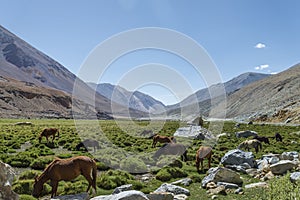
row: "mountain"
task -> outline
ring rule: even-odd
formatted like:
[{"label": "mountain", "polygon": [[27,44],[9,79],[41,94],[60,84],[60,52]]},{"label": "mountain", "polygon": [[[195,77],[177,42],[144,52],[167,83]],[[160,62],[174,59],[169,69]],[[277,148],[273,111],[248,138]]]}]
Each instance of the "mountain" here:
[{"label": "mountain", "polygon": [[210,92],[214,92],[216,93],[224,87],[226,94],[227,95],[228,95],[242,88],[251,83],[265,78],[270,76],[270,74],[266,74],[250,72],[249,72],[242,74],[226,82],[222,85],[221,84],[217,84],[213,85],[208,88],[206,88],[199,90],[195,93],[189,96],[180,102],[180,103],[169,106],[167,108],[168,111],[171,112],[181,107],[185,107],[191,105],[192,105],[198,102],[204,102],[210,100],[212,95],[217,96],[219,95],[215,94],[212,94],[211,96]]},{"label": "mountain", "polygon": [[279,122],[290,121],[300,123],[300,75],[300,64],[298,64],[280,73],[252,83],[227,97],[227,117],[231,118],[235,117],[240,118],[248,118],[260,121],[266,121]]},{"label": "mountain", "polygon": [[94,84],[96,83],[88,83],[89,86],[100,94],[113,101],[121,105],[137,110],[144,112],[151,113],[156,114],[154,113],[160,112],[165,109],[165,105],[161,102],[148,95],[138,91],[131,92],[122,87],[113,85],[108,83]]},{"label": "mountain", "polygon": [[[2,77],[6,77],[32,84],[46,89],[53,89],[50,91],[58,90],[63,91],[75,100],[74,101],[89,105],[89,107],[94,107],[94,112],[99,113],[105,113],[112,115],[129,117],[138,116],[144,116],[144,113],[131,109],[129,110],[130,116],[128,114],[128,108],[110,101],[109,99],[93,91],[90,87],[59,63],[35,48],[1,26],[0,27],[0,74]],[[73,88],[76,83],[76,89],[74,93]],[[112,107],[116,112],[112,113]],[[22,90],[22,87],[18,89]]]}]

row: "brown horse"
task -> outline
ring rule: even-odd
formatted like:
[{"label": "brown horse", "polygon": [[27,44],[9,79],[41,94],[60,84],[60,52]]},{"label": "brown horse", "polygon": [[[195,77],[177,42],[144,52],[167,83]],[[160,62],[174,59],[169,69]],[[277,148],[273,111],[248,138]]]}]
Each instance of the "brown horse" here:
[{"label": "brown horse", "polygon": [[208,160],[208,165],[209,169],[211,166],[211,162],[213,151],[212,153],[212,148],[208,146],[200,146],[200,147],[196,153],[196,168],[198,172],[200,172],[199,169],[199,163],[201,163],[201,172],[203,169],[203,161],[206,157]]},{"label": "brown horse", "polygon": [[52,136],[52,144],[54,139],[55,139],[56,132],[58,135],[58,139],[59,137],[59,130],[56,128],[45,128],[39,136],[38,138],[40,143],[41,143],[42,137],[46,137],[47,140],[47,144],[49,142],[48,139],[48,137]]},{"label": "brown horse", "polygon": [[259,136],[257,135],[252,138],[255,139],[256,139],[260,141],[261,142],[263,142],[267,144],[270,144],[268,137],[263,136]]},{"label": "brown horse", "polygon": [[243,142],[239,144],[237,148],[239,149],[243,149],[242,148],[247,150],[248,151],[251,149],[249,148],[254,148],[256,153],[258,153],[260,147],[261,150],[262,148],[261,142],[255,139],[251,139],[253,140],[246,140]]},{"label": "brown horse", "polygon": [[180,155],[182,160],[183,161],[187,161],[187,152],[186,148],[183,144],[175,143],[165,143],[160,149],[156,151],[153,157],[155,160],[159,158],[162,155]]},{"label": "brown horse", "polygon": [[[67,181],[73,180],[80,175],[82,175],[86,178],[89,183],[87,190],[87,193],[92,185],[96,193],[96,183],[97,171],[96,162],[92,159],[86,156],[77,156],[79,157],[74,157],[66,159],[56,159],[49,164],[40,176],[35,178],[35,182],[34,185],[32,195],[37,198],[41,195],[43,188],[44,183],[50,180],[52,188],[51,197],[53,197],[57,195],[58,182],[62,180]],[[92,177],[90,176],[92,171]]]},{"label": "brown horse", "polygon": [[175,138],[173,136],[167,137],[169,136],[164,136],[156,134],[153,136],[153,140],[152,147],[154,148],[156,146],[157,142],[164,143],[175,143]]}]

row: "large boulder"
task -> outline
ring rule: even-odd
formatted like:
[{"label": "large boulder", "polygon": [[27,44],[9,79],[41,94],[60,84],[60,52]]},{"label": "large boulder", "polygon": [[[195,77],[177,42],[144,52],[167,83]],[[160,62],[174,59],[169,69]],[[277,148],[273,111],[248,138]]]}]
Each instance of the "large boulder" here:
[{"label": "large boulder", "polygon": [[91,199],[89,200],[134,200],[149,200],[149,198],[143,193],[139,191],[134,190],[130,190],[128,191],[120,192],[120,193],[112,195],[108,195],[98,196]]},{"label": "large boulder", "polygon": [[277,175],[281,175],[287,172],[287,171],[292,169],[298,165],[296,164],[292,161],[288,160],[282,160],[274,164],[270,165],[270,170],[271,170],[273,174]]},{"label": "large boulder", "polygon": [[112,194],[116,194],[126,191],[132,190],[133,185],[131,184],[126,184],[128,185],[123,185],[116,188],[114,190],[112,193]]},{"label": "large boulder", "polygon": [[178,128],[174,134],[175,137],[182,137],[199,140],[210,139],[215,139],[215,136],[208,130],[200,126],[190,126],[186,127],[182,127]]},{"label": "large boulder", "polygon": [[280,159],[283,160],[298,160],[299,158],[299,153],[295,151],[291,152],[284,152],[280,155]]},{"label": "large boulder", "polygon": [[15,172],[13,168],[9,165],[0,161],[0,199],[8,200],[12,200],[19,199],[18,195],[14,192],[12,191],[11,187],[15,176]]},{"label": "large boulder", "polygon": [[205,188],[206,188],[207,184],[211,182],[217,183],[220,182],[224,182],[231,183],[239,185],[241,185],[243,182],[238,173],[234,171],[227,168],[219,167],[215,167],[217,168],[212,168],[207,172],[209,173],[202,181],[202,187]]},{"label": "large boulder", "polygon": [[240,137],[246,138],[256,136],[258,135],[257,132],[248,130],[244,131],[240,131],[235,133],[237,138],[242,138]]},{"label": "large boulder", "polygon": [[159,188],[154,191],[154,193],[169,192],[175,195],[182,194],[188,195],[189,197],[190,193],[189,190],[186,189],[182,187],[166,183],[163,183]]},{"label": "large boulder", "polygon": [[241,150],[237,149],[235,149],[228,152],[221,158],[221,162],[224,166],[229,165],[242,165],[245,163],[246,163],[252,168],[256,167],[256,165],[257,165],[252,152],[245,152]]},{"label": "large boulder", "polygon": [[290,174],[290,178],[291,182],[296,183],[300,183],[300,172],[294,172]]}]

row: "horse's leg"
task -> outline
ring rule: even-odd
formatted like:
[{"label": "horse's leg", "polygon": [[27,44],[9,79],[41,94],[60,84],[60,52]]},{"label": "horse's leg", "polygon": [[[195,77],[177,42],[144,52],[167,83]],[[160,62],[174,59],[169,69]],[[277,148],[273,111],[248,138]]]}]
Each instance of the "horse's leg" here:
[{"label": "horse's leg", "polygon": [[51,182],[52,190],[51,194],[51,198],[58,195],[57,194],[58,181],[56,181],[52,180]]},{"label": "horse's leg", "polygon": [[152,148],[155,148],[156,144],[157,141],[153,138]]},{"label": "horse's leg", "polygon": [[47,143],[49,143],[48,138],[48,136],[45,136],[47,141]]},{"label": "horse's leg", "polygon": [[55,134],[53,134],[52,140],[52,144],[55,138]]},{"label": "horse's leg", "polygon": [[82,175],[85,177],[89,184],[87,189],[86,192],[88,192],[92,185],[92,181],[93,182],[90,174],[91,170],[91,169],[87,170],[83,170],[82,172]]}]

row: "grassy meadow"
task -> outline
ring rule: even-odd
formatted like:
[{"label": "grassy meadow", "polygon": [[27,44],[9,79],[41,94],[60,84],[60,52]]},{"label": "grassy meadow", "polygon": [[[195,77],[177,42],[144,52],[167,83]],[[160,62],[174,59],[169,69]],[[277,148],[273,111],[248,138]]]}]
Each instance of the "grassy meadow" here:
[{"label": "grassy meadow", "polygon": [[[163,122],[133,121],[122,120],[117,122],[112,120],[104,121],[96,121],[88,120],[76,121],[76,126],[73,120],[23,120],[31,122],[33,125],[14,125],[21,120],[9,119],[0,119],[0,160],[11,165],[17,172],[17,177],[13,185],[14,191],[20,194],[20,199],[35,199],[31,195],[35,175],[40,175],[43,170],[55,157],[64,158],[80,155],[87,155],[97,159],[98,174],[97,181],[97,195],[110,194],[116,186],[131,183],[136,190],[140,190],[145,193],[149,193],[155,190],[164,182],[171,182],[189,176],[194,182],[187,188],[191,193],[190,200],[202,199],[211,199],[201,187],[201,180],[205,176],[205,172],[198,174],[195,165],[195,154],[202,141],[198,140],[191,141],[188,151],[188,162],[181,162],[179,158],[170,164],[167,156],[161,159],[156,163],[150,155],[163,144],[158,144],[155,149],[151,147],[152,139],[140,136],[146,129],[162,135],[171,136],[179,127],[187,125],[177,121],[169,121]],[[219,165],[221,157],[228,151],[236,148],[244,139],[236,138],[235,132],[245,130],[253,130],[264,136],[273,136],[278,131],[283,137],[283,143],[270,139],[270,145],[263,143],[263,150],[254,155],[259,159],[263,154],[272,153],[281,153],[287,151],[300,151],[300,126],[263,125],[257,124],[250,125],[241,124],[240,128],[235,128],[235,122],[225,122],[222,133],[228,133],[228,135],[219,139],[214,149],[212,164],[213,168]],[[242,195],[231,193],[225,196],[219,195],[218,199],[280,199],[280,195],[284,196],[299,191],[299,186],[295,187],[289,183],[287,176],[271,180],[269,189],[245,189]],[[78,178],[70,182],[59,182],[58,195],[73,194],[84,192],[88,186],[87,181],[80,175]],[[93,138],[99,141],[100,149],[95,152],[91,149],[90,153],[82,150],[77,151],[75,147],[83,138]],[[47,143],[45,137],[40,144],[37,137],[44,128],[55,127],[60,129],[60,137],[51,142]],[[242,173],[244,184],[260,181]],[[51,186],[45,183],[43,194],[45,198],[49,198]],[[135,173],[146,171],[149,175],[147,180],[142,180],[142,173]],[[207,171],[207,159],[203,163]],[[178,139],[178,143],[186,141]],[[134,169],[134,173],[126,172]],[[204,124],[208,127],[209,123]]]}]

